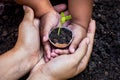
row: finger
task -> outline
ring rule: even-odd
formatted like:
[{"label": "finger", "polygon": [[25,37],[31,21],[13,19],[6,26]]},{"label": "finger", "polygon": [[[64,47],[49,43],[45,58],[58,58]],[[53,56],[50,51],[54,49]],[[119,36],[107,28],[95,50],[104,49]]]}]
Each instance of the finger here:
[{"label": "finger", "polygon": [[[54,26],[57,25],[58,19],[56,19],[55,17],[54,18],[52,18],[52,21],[49,21],[49,19],[47,19],[46,21],[41,21],[41,27],[40,27],[42,31],[41,33],[43,38],[43,42],[45,42],[48,41],[48,36],[50,31]],[[54,20],[56,20],[54,21]],[[56,21],[56,22],[55,22]]]},{"label": "finger", "polygon": [[44,59],[46,63],[49,61],[49,60],[45,54]]},{"label": "finger", "polygon": [[51,57],[50,60],[54,59],[54,57]]},{"label": "finger", "polygon": [[[56,19],[56,17],[54,17],[52,18],[52,21],[49,21],[49,19],[47,19],[46,21],[41,21],[41,26],[42,26],[41,28],[41,33],[42,35],[41,36],[43,37],[42,40],[44,46],[44,49],[47,55],[47,56],[50,59],[51,47],[49,42],[49,38],[48,38],[49,33],[52,27],[54,27],[57,24],[57,22],[55,22],[55,21],[57,21],[58,19]],[[44,29],[42,29],[43,27]],[[56,20],[54,21],[54,20]],[[53,21],[54,21],[54,22]],[[42,25],[43,25],[43,26]]]},{"label": "finger", "polygon": [[51,51],[50,44],[48,40],[48,35],[46,33],[46,36],[43,32],[43,40],[42,40],[44,47],[43,45],[44,49],[44,53],[46,54],[47,58],[49,58],[50,60],[51,56],[50,55]]},{"label": "finger", "polygon": [[[82,39],[86,36],[86,30],[82,27],[78,26],[80,25],[73,24],[68,26],[68,27],[72,29],[73,27],[77,27],[78,28],[74,31],[73,32],[73,37],[74,37],[72,42],[69,48],[70,52],[73,53],[74,53],[75,49],[79,46],[78,45]],[[76,34],[76,32],[77,32],[77,33]]]},{"label": "finger", "polygon": [[69,11],[68,10],[64,12],[65,16],[69,15]]},{"label": "finger", "polygon": [[57,57],[59,55],[54,52],[52,52],[51,55],[51,57]]},{"label": "finger", "polygon": [[69,54],[70,53],[68,49],[61,49],[63,50],[59,49],[57,49],[56,48],[55,53],[60,54],[58,55]]},{"label": "finger", "polygon": [[51,57],[57,57],[58,55],[59,54],[55,53],[55,49],[52,49]]},{"label": "finger", "polygon": [[80,42],[82,38],[83,37],[74,37],[72,42],[69,48],[70,52],[70,53],[74,53],[76,48],[78,47],[78,45]]},{"label": "finger", "polygon": [[[89,34],[92,34],[94,37],[96,28],[96,24],[95,20],[91,20],[90,25],[89,23],[88,33],[87,37]],[[90,37],[91,37],[91,36],[90,35]]]},{"label": "finger", "polygon": [[29,7],[27,6],[23,6],[23,7],[25,14],[23,20],[24,21],[26,21],[33,22],[34,18],[34,14],[33,10]]},{"label": "finger", "polygon": [[66,5],[64,4],[61,4],[54,6],[54,9],[58,12],[64,11],[66,9]]},{"label": "finger", "polygon": [[43,43],[48,41],[49,39],[48,35],[50,31],[50,29],[52,28],[48,27],[48,30],[46,26],[43,27],[45,27],[43,31],[42,32],[43,39]]},{"label": "finger", "polygon": [[39,29],[40,21],[39,19],[35,18],[34,21],[33,21],[36,28]]},{"label": "finger", "polygon": [[44,54],[46,54],[47,58],[49,58],[50,60],[51,56],[50,57],[51,50],[50,45],[48,41],[43,43],[44,47]]},{"label": "finger", "polygon": [[89,43],[88,50],[86,56],[85,56],[87,60],[85,61],[88,62],[90,57],[90,56],[92,52],[94,40],[95,31],[96,29],[96,25],[94,24],[96,24],[94,20],[93,19],[90,23],[88,31],[87,36],[90,40],[90,45]]},{"label": "finger", "polygon": [[80,63],[80,62],[84,56],[86,54],[89,42],[89,38],[86,38],[82,40],[78,48],[73,55],[74,55],[74,57],[76,61],[76,63]]},{"label": "finger", "polygon": [[82,72],[86,67],[88,63],[92,52],[94,39],[95,32],[96,28],[96,24],[94,20],[92,20],[89,25],[89,27],[88,31],[87,36],[90,40],[90,42],[88,46],[88,49],[86,54],[83,58],[79,65],[78,69],[78,73]]}]

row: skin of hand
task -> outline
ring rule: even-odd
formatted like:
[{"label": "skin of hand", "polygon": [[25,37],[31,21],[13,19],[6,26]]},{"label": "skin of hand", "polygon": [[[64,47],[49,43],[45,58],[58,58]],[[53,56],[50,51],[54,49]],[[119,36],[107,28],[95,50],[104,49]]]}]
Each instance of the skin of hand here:
[{"label": "skin of hand", "polygon": [[74,53],[75,49],[79,46],[78,45],[81,41],[81,40],[87,36],[87,30],[81,26],[77,24],[73,23],[72,22],[69,26],[68,24],[68,28],[70,28],[72,30],[73,34],[74,37],[72,42],[69,47],[69,51],[72,53]]},{"label": "skin of hand", "polygon": [[30,7],[34,10],[35,16],[40,18],[41,17],[45,14],[52,10],[53,10],[53,8],[49,0],[15,0],[18,4],[25,5]]},{"label": "skin of hand", "polygon": [[19,26],[18,40],[17,41],[15,47],[10,50],[4,54],[2,55],[0,55],[0,80],[16,80],[23,76],[25,74],[33,68],[40,59],[42,56],[42,54],[40,54],[40,45],[39,28],[39,21],[38,19],[34,19],[34,13],[32,9],[26,6],[24,6],[25,15],[23,20]]},{"label": "skin of hand", "polygon": [[85,28],[86,30],[88,28],[91,18],[92,14],[93,0],[69,0],[68,3],[68,8],[70,15],[71,13],[72,18],[72,22],[81,26]]},{"label": "skin of hand", "polygon": [[41,29],[41,34],[42,42],[44,46],[44,51],[46,63],[47,62],[50,60],[51,56],[52,50],[55,50],[51,47],[48,37],[49,33],[51,29],[57,27],[57,26],[59,23],[60,16],[58,12],[60,12],[64,10],[65,10],[66,6],[65,4],[61,4],[57,7],[53,7],[56,9],[47,13],[43,16],[41,18],[41,25],[40,23]]},{"label": "skin of hand", "polygon": [[[86,37],[88,26],[91,18],[92,12],[92,8],[93,0],[69,0],[68,3],[68,9],[69,13],[68,14],[72,16],[71,24],[68,26],[73,32],[74,39],[73,40],[70,46],[69,47],[69,51],[72,53],[74,53],[75,49],[79,46],[78,45],[84,37]],[[63,50],[59,49],[57,49],[53,51],[57,54],[64,54],[68,53],[68,50],[67,49]],[[53,57],[56,57],[56,55],[53,55]]]},{"label": "skin of hand", "polygon": [[46,62],[50,60],[51,58],[51,54],[49,53],[53,53],[53,55],[57,56],[56,55],[58,54],[54,54],[54,50],[55,49],[52,49],[48,40],[48,35],[51,29],[57,26],[59,22],[60,17],[61,16],[57,13],[62,11],[65,10],[66,6],[65,4],[61,4],[57,6],[59,7],[54,6],[56,7],[53,8],[49,0],[15,0],[18,4],[25,5],[29,6],[30,7],[33,9],[36,17],[40,18],[41,24],[41,36],[44,47],[45,52],[44,50],[45,58]]},{"label": "skin of hand", "polygon": [[[73,40],[69,47],[69,49],[61,49],[63,50],[59,49],[55,49],[54,52],[54,54],[52,54],[53,59],[54,58],[58,56],[59,55],[61,55],[69,53],[72,54],[70,53],[74,53],[75,49],[79,46],[78,45],[81,41],[81,40],[87,36],[87,30],[83,27],[70,21],[67,22],[63,24],[63,25],[68,27],[73,33]],[[65,15],[70,15],[68,11],[65,11]],[[52,53],[53,53],[53,52],[52,51]]]},{"label": "skin of hand", "polygon": [[[69,49],[61,49],[63,50],[59,49],[55,49],[54,51],[54,55],[52,55],[53,58],[58,56],[59,55],[61,55],[66,54],[70,52],[70,55],[72,53],[73,54],[76,49],[81,41],[81,40],[87,36],[87,30],[83,27],[77,24],[73,23],[70,21],[68,22],[70,23],[65,23],[65,24],[73,33],[73,41],[71,43],[69,47]],[[55,55],[56,53],[57,55],[57,56]]]},{"label": "skin of hand", "polygon": [[41,59],[37,65],[35,66],[31,72],[31,73],[28,79],[26,80],[40,80],[38,79],[45,80],[67,80],[69,78],[73,77],[81,72],[85,69],[87,65],[92,51],[94,39],[96,25],[95,27],[95,22],[94,20],[90,20],[92,21],[90,22],[87,34],[87,37],[83,39],[79,45],[79,46],[75,52],[73,53],[75,54],[68,54],[67,56],[67,54],[59,56],[51,60],[47,63],[45,63],[44,59]]},{"label": "skin of hand", "polygon": [[73,24],[69,25],[69,28],[73,31],[74,37],[74,38],[69,48],[70,52],[73,53],[74,53],[75,49],[79,46],[78,45],[83,38],[86,37],[86,32],[87,34],[86,30],[87,31],[90,20],[91,19],[92,11],[93,0],[69,0],[68,3],[68,8],[70,15],[71,13],[72,19],[72,23]]},{"label": "skin of hand", "polygon": [[[87,30],[83,27],[77,24],[73,23],[72,24],[71,20],[69,24],[65,23],[68,25],[66,25],[73,33],[73,40],[70,45],[69,47],[69,51],[68,49],[62,49],[64,50],[59,49],[55,49],[54,52],[56,54],[62,55],[63,54],[67,54],[68,52],[73,53],[74,53],[74,52],[83,38],[85,38],[87,35]],[[55,56],[57,55],[53,56],[53,57],[57,57]],[[68,14],[69,14],[69,13],[68,12]]]}]

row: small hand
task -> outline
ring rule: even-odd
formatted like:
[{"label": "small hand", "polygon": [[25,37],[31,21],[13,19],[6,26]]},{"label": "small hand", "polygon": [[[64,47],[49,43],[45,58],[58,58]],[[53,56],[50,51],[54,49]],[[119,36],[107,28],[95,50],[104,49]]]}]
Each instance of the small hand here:
[{"label": "small hand", "polygon": [[[51,10],[51,11],[42,16],[41,21],[41,26],[40,24],[41,28],[41,34],[42,40],[44,47],[45,60],[48,61],[50,60],[51,56],[52,55],[50,55],[53,49],[52,48],[50,45],[49,41],[48,40],[48,35],[51,29],[55,27],[57,27],[57,26],[59,23],[60,16],[59,13],[57,13],[62,11],[67,7],[63,4],[53,7],[55,8],[55,10]],[[58,12],[56,12],[57,10]]]},{"label": "small hand", "polygon": [[[68,54],[70,51],[70,53],[74,53],[74,52],[78,46],[78,45],[84,37],[86,37],[87,32],[86,34],[87,30],[87,29],[84,28],[84,27],[74,23],[70,21],[67,21],[67,22],[63,24],[63,25],[68,27],[70,30],[71,28],[71,30],[73,33],[73,40],[69,47],[69,49],[56,49],[54,50],[54,54],[62,55],[63,54]],[[70,15],[68,11],[67,12],[66,10],[65,15]],[[55,56],[57,55],[53,56],[53,57],[57,57]]]},{"label": "small hand", "polygon": [[75,52],[73,53],[75,54],[63,55],[59,56],[53,59],[47,63],[45,63],[43,59],[41,60],[40,61],[34,68],[31,73],[28,79],[29,80],[39,80],[40,78],[44,80],[44,79],[49,80],[65,80],[69,78],[73,77],[83,71],[86,67],[88,63],[92,50],[94,38],[95,32],[95,21],[93,20],[91,20],[87,34],[87,38],[84,38],[79,45],[79,46]]},{"label": "small hand", "polygon": [[69,50],[71,53],[75,53],[74,52],[78,46],[78,45],[82,40],[84,38],[88,35],[85,34],[87,34],[87,30],[81,26],[77,24],[73,23],[69,24],[71,25],[68,25],[68,29],[69,28],[72,30],[74,38],[73,36],[73,40],[70,46],[69,45]]}]

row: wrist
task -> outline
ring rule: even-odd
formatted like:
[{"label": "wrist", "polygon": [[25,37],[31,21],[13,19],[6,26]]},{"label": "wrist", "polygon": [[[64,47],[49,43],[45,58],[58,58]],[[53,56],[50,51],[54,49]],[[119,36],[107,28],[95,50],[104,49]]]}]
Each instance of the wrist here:
[{"label": "wrist", "polygon": [[37,3],[36,4],[33,8],[35,12],[35,16],[37,17],[40,17],[49,12],[53,10],[54,10],[54,9],[51,4],[49,0],[42,0]]},{"label": "wrist", "polygon": [[47,7],[43,9],[37,9],[33,10],[35,11],[35,16],[40,18],[41,17],[46,14],[54,10],[54,9],[50,7]]},{"label": "wrist", "polygon": [[74,26],[73,27],[75,26],[80,28],[79,29],[83,31],[83,32],[87,32],[88,28],[87,28],[84,26],[78,23],[73,22],[70,24]]},{"label": "wrist", "polygon": [[16,61],[16,65],[20,68],[20,70],[27,72],[32,68],[32,63],[29,57],[28,56],[29,52],[28,54],[28,51],[27,51],[22,48],[17,48],[19,49],[13,48],[12,50],[14,54],[13,55]]},{"label": "wrist", "polygon": [[77,18],[74,19],[73,17],[72,22],[72,23],[76,24],[82,27],[87,30],[89,25],[90,20],[85,20],[75,19]]},{"label": "wrist", "polygon": [[17,0],[15,1],[19,4],[25,5],[30,7],[34,10],[35,14],[36,17],[40,17],[46,13],[53,9],[53,8],[49,0]]},{"label": "wrist", "polygon": [[[9,79],[10,80],[17,80],[18,79],[28,72],[31,68],[31,64],[27,58],[25,61],[26,56],[25,58],[24,53],[25,53],[24,50],[19,49],[19,50],[14,48],[8,51],[2,55],[0,57],[0,63],[3,65],[0,65],[1,71],[0,75],[0,79],[5,80]],[[4,74],[6,75],[1,75]]]},{"label": "wrist", "polygon": [[17,66],[19,70],[18,69],[19,73],[23,74],[31,70],[37,62],[37,61],[33,59],[35,58],[32,58],[31,54],[26,50],[21,47],[17,48],[16,47],[12,49],[12,50],[14,54],[13,55],[16,61],[16,64],[14,65],[18,65]]},{"label": "wrist", "polygon": [[[27,80],[58,80],[56,79],[55,79],[49,75],[45,75],[47,74],[43,72],[44,71],[38,70],[35,72],[31,73]],[[39,72],[38,73],[38,71],[39,71]]]},{"label": "wrist", "polygon": [[[43,68],[41,69],[41,73],[43,80],[45,79],[46,80],[60,80],[50,74],[51,73],[47,72],[49,71]],[[47,77],[46,78],[46,76],[47,76]]]}]

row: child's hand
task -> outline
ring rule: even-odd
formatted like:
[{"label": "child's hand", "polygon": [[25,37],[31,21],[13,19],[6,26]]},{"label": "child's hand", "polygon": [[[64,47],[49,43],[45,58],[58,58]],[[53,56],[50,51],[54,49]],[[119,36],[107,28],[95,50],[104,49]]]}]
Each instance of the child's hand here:
[{"label": "child's hand", "polygon": [[51,48],[50,44],[48,40],[48,37],[50,30],[58,25],[60,16],[59,15],[56,11],[52,10],[54,11],[51,11],[43,16],[41,19],[41,26],[40,24],[41,28],[41,33],[42,41],[44,48],[44,52],[46,61],[49,61],[46,59],[50,59],[51,58],[50,53],[51,55]]},{"label": "child's hand", "polygon": [[68,27],[72,30],[74,38],[73,36],[73,40],[69,48],[69,51],[72,53],[74,53],[75,49],[79,46],[78,45],[85,36],[86,38],[86,32],[87,30],[83,27],[77,24],[73,23],[71,23]]},{"label": "child's hand", "polygon": [[[63,50],[59,49],[55,49],[55,53],[60,55],[67,54],[70,52],[70,53],[74,53],[74,52],[78,46],[78,45],[85,36],[86,38],[86,32],[87,30],[81,26],[77,24],[69,22],[72,24],[67,23],[67,25],[65,22],[65,26],[66,24],[70,30],[71,29],[73,33],[73,40],[69,47],[69,50],[65,49]],[[69,25],[68,26],[68,24],[69,24]]]},{"label": "child's hand", "polygon": [[58,5],[54,7],[56,10],[57,11],[53,10],[52,10],[47,13],[41,17],[41,26],[40,24],[41,28],[41,32],[42,42],[44,46],[44,50],[45,58],[46,62],[47,60],[48,62],[51,57],[51,55],[50,55],[52,51],[52,49],[48,40],[48,36],[51,29],[55,27],[57,27],[58,23],[59,25],[60,16],[58,12],[64,11],[63,10],[67,7],[65,5],[61,4],[62,5]]}]

